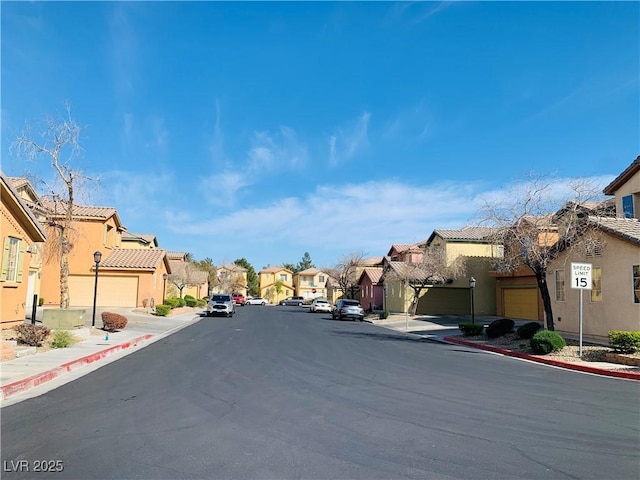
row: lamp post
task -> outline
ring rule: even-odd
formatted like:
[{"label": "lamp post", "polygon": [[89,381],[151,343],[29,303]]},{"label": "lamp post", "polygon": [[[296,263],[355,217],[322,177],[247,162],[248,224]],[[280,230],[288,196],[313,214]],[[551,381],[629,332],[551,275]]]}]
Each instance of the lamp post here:
[{"label": "lamp post", "polygon": [[163,277],[163,288],[162,303],[164,304],[165,299],[166,287],[166,282],[168,278],[168,274],[164,272]]},{"label": "lamp post", "polygon": [[99,264],[101,260],[102,254],[100,251],[96,251],[93,256],[95,264],[95,276],[94,289],[93,308],[92,323],[92,327],[95,327],[96,305],[97,295],[97,288],[98,276]]},{"label": "lamp post", "polygon": [[475,322],[474,298],[474,291],[476,284],[476,280],[474,277],[470,277],[469,282],[471,297],[471,306],[472,324],[476,323]]}]

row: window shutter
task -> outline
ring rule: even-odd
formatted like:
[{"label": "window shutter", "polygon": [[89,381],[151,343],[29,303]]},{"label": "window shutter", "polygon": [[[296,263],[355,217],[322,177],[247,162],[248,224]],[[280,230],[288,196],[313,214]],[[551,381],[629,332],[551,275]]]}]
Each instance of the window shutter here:
[{"label": "window shutter", "polygon": [[8,273],[9,258],[10,244],[10,238],[6,236],[4,243],[2,261],[2,267],[0,275],[0,281],[7,281]]},{"label": "window shutter", "polygon": [[18,283],[22,282],[23,274],[23,265],[24,261],[25,249],[26,241],[19,241],[17,251],[18,249],[18,259],[16,279]]}]

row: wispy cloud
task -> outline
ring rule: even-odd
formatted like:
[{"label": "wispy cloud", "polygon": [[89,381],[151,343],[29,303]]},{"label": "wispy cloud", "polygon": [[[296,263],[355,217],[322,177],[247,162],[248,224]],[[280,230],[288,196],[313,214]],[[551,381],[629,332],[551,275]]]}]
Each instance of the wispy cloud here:
[{"label": "wispy cloud", "polygon": [[252,146],[248,153],[248,162],[247,167],[254,172],[259,172],[263,170],[275,170],[297,168],[303,167],[308,161],[308,151],[306,145],[299,141],[296,132],[291,128],[282,126],[276,134],[271,134],[268,132],[255,132],[252,141]]},{"label": "wispy cloud", "polygon": [[395,2],[389,11],[389,17],[394,18],[403,17],[411,15],[410,20],[413,25],[425,22],[435,15],[444,10],[459,2],[448,1],[436,2],[415,1],[413,2]]},{"label": "wispy cloud", "polygon": [[168,143],[169,133],[166,127],[164,118],[159,116],[154,116],[151,120],[151,139],[146,145],[155,149],[161,153],[165,153],[168,147]]},{"label": "wispy cloud", "polygon": [[434,122],[432,113],[428,107],[425,99],[421,99],[417,104],[399,111],[396,115],[386,122],[382,130],[381,137],[389,140],[412,141],[424,141],[431,135]]},{"label": "wispy cloud", "polygon": [[330,166],[335,166],[354,157],[358,153],[368,146],[368,134],[369,122],[371,115],[369,112],[363,112],[356,120],[353,124],[345,128],[339,128],[329,139],[329,162]]},{"label": "wispy cloud", "polygon": [[126,104],[135,93],[134,78],[134,73],[136,70],[137,40],[134,27],[132,26],[128,15],[128,11],[130,4],[119,2],[113,4],[112,13],[108,20],[109,34],[108,53],[111,66],[111,73],[113,77],[113,85],[115,97],[119,103]]}]

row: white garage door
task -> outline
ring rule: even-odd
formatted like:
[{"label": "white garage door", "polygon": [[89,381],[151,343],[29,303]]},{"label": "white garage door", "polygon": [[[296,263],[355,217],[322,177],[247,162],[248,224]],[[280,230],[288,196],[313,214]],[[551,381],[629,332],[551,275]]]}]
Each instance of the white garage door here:
[{"label": "white garage door", "polygon": [[[133,307],[137,306],[138,281],[138,276],[107,276],[99,275],[96,305],[100,307]],[[93,306],[94,285],[95,276],[74,276],[69,276],[69,285],[71,301],[71,306]]]}]

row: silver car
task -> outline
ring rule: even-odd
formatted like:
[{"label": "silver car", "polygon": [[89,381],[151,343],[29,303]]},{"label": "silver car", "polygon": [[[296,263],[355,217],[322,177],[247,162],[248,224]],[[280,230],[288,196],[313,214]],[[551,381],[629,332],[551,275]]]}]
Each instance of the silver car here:
[{"label": "silver car", "polygon": [[340,320],[351,318],[356,320],[363,321],[364,319],[364,311],[360,304],[358,300],[348,299],[341,299],[336,302],[335,306],[332,311],[332,318]]},{"label": "silver car", "polygon": [[232,317],[235,312],[235,303],[231,294],[213,294],[210,298],[207,304],[207,316],[218,315],[224,315],[228,317]]}]

